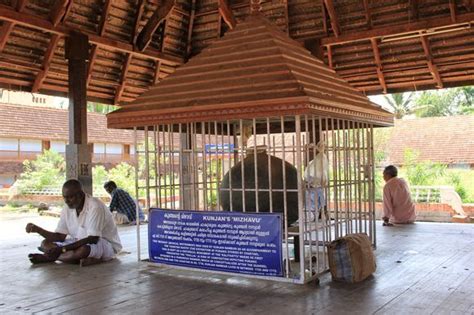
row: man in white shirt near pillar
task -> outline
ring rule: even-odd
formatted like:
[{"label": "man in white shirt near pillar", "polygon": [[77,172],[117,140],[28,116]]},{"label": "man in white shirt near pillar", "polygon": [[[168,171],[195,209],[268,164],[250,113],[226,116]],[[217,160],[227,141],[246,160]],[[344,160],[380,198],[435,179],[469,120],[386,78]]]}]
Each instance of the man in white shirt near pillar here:
[{"label": "man in white shirt near pillar", "polygon": [[116,226],[112,217],[111,213],[103,202],[98,199],[84,193],[80,182],[73,179],[65,182],[62,189],[63,198],[66,204],[63,209],[55,232],[49,232],[32,223],[26,224],[26,233],[37,233],[45,238],[42,242],[39,248],[44,254],[29,254],[30,261],[34,264],[52,262],[58,260],[67,263],[79,263],[83,266],[113,259],[118,252],[122,249],[121,243]]}]

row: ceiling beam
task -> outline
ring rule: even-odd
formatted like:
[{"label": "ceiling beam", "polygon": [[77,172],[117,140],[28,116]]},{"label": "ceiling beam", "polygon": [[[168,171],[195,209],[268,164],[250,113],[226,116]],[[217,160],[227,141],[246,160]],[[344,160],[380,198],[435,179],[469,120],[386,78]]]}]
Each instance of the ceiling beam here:
[{"label": "ceiling beam", "polygon": [[132,57],[131,53],[127,54],[123,63],[123,66],[120,78],[120,84],[117,88],[117,90],[114,101],[115,104],[118,104],[120,100],[125,87],[126,79],[126,78],[132,58]]},{"label": "ceiling beam", "polygon": [[236,25],[236,21],[231,8],[227,0],[218,0],[218,9],[219,13],[222,17],[225,22],[229,27],[230,29],[234,29]]},{"label": "ceiling beam", "polygon": [[45,32],[65,36],[69,36],[74,31],[81,32],[89,37],[89,42],[113,51],[118,51],[126,53],[130,53],[135,56],[139,56],[144,58],[162,61],[172,65],[179,65],[183,63],[183,58],[163,53],[154,49],[148,48],[145,52],[135,51],[133,45],[127,42],[117,40],[104,37],[87,31],[74,29],[61,24],[55,27],[53,26],[51,22],[40,17],[30,14],[17,12],[8,7],[0,6],[0,20],[6,21]]},{"label": "ceiling beam", "polygon": [[366,22],[368,27],[371,28],[372,28],[371,12],[370,11],[369,0],[363,0],[363,3],[365,12]]},{"label": "ceiling beam", "polygon": [[150,18],[147,23],[141,31],[137,38],[136,45],[139,51],[144,51],[150,43],[154,34],[158,27],[167,17],[172,10],[175,5],[175,0],[164,0],[158,7],[154,13]]},{"label": "ceiling beam", "polygon": [[19,12],[23,11],[26,6],[27,2],[27,0],[14,0],[13,2],[12,0],[12,5],[15,9],[15,10]]},{"label": "ceiling beam", "polygon": [[321,12],[323,28],[324,33],[328,36],[328,32],[327,19],[326,9],[324,4],[324,0],[320,0],[321,2]]},{"label": "ceiling beam", "polygon": [[454,23],[456,23],[456,1],[454,0],[449,0],[449,6],[451,18],[451,21]]},{"label": "ceiling beam", "polygon": [[409,0],[409,4],[410,14],[411,20],[415,21],[418,20],[418,15],[419,17],[418,10],[418,0]]},{"label": "ceiling beam", "polygon": [[380,55],[379,47],[378,46],[377,39],[375,38],[371,38],[371,43],[375,61],[377,74],[380,84],[383,90],[383,93],[387,94],[387,87],[384,76],[383,71],[382,63]]},{"label": "ceiling beam", "polygon": [[34,93],[38,92],[41,88],[41,86],[48,73],[51,62],[54,56],[54,53],[56,49],[60,39],[60,36],[56,34],[52,34],[50,42],[49,45],[46,51],[43,59],[42,68],[36,77],[32,88],[32,92]]},{"label": "ceiling beam", "polygon": [[13,29],[14,27],[14,23],[8,21],[4,21],[2,26],[0,28],[0,52],[3,51],[4,48],[6,44],[10,33]]},{"label": "ceiling beam", "polygon": [[56,0],[54,3],[53,7],[50,12],[50,19],[54,27],[55,26],[56,26],[65,18],[71,7],[72,1],[70,0]]},{"label": "ceiling beam", "polygon": [[324,0],[324,3],[329,15],[330,21],[332,28],[333,31],[336,37],[337,37],[340,35],[340,31],[339,24],[337,16],[334,5],[333,0]]},{"label": "ceiling beam", "polygon": [[[332,37],[322,38],[321,41],[322,45],[338,45],[356,41],[361,41],[368,40],[371,38],[410,32],[420,31],[420,32],[429,28],[440,27],[452,25],[451,17],[445,17],[443,18],[432,18],[420,20],[412,23],[394,25],[376,28],[359,32],[345,34],[338,37]],[[466,13],[461,15],[457,15],[457,23],[465,23],[474,21],[474,13]]]},{"label": "ceiling beam", "polygon": [[332,46],[326,46],[327,50],[328,62],[328,66],[332,69],[334,69],[333,59]]},{"label": "ceiling beam", "polygon": [[101,17],[98,28],[98,32],[99,36],[103,36],[105,34],[106,26],[111,5],[112,1],[110,0],[106,0],[102,11]]},{"label": "ceiling beam", "polygon": [[161,63],[160,61],[156,61],[155,64],[155,68],[153,81],[153,85],[157,85],[155,84],[159,83],[159,75],[160,71]]},{"label": "ceiling beam", "polygon": [[188,60],[191,56],[192,50],[192,35],[194,26],[194,22],[196,10],[196,0],[192,0],[191,7],[190,18],[189,23],[187,36],[186,51],[186,57]]},{"label": "ceiling beam", "polygon": [[436,65],[433,62],[433,60],[428,39],[427,36],[421,36],[421,41],[423,48],[427,61],[428,67],[436,83],[438,88],[443,88],[443,83],[440,75]]},{"label": "ceiling beam", "polygon": [[140,27],[140,22],[142,18],[144,13],[146,0],[138,0],[138,4],[137,13],[136,12],[134,27],[132,37],[132,44],[136,45],[136,41],[139,33],[138,34],[139,25]]}]

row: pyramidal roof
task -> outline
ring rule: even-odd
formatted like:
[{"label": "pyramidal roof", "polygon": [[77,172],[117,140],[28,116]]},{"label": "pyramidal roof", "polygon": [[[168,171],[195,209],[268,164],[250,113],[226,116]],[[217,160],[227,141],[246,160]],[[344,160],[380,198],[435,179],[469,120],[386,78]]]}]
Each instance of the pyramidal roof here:
[{"label": "pyramidal roof", "polygon": [[263,16],[253,15],[226,34],[163,80],[128,105],[108,115],[108,128],[126,128],[147,126],[166,123],[183,123],[195,121],[209,121],[242,118],[273,117],[283,115],[308,114],[319,114],[331,117],[347,118],[374,123],[376,125],[393,125],[393,116],[373,102],[342,79],[331,69],[296,42],[274,26]]}]

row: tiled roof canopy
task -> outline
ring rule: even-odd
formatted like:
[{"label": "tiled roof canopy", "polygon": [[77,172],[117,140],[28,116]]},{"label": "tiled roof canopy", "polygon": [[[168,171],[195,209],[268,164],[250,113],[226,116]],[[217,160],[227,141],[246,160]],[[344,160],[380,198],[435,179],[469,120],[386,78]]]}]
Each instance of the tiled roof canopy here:
[{"label": "tiled roof canopy", "polygon": [[390,131],[390,135],[387,147],[387,158],[389,162],[401,166],[404,162],[404,156],[405,150],[410,149],[417,151],[419,154],[418,162],[427,161],[439,162],[445,164],[459,163],[474,164],[474,116],[458,116],[426,118],[410,120],[396,120],[394,128]]},{"label": "tiled roof canopy", "polygon": [[[68,110],[20,105],[0,104],[0,137],[13,138],[68,141]],[[115,130],[106,128],[106,119],[105,115],[96,113],[88,113],[88,143],[113,143],[134,144],[134,139],[133,132],[126,130]]]},{"label": "tiled roof canopy", "polygon": [[127,106],[108,115],[108,126],[114,128],[123,128],[168,123],[276,116],[288,114],[321,114],[326,116],[348,118],[375,123],[377,125],[391,125],[393,121],[392,115],[373,103],[365,96],[352,87],[321,61],[313,56],[297,42],[291,39],[262,16],[253,15],[180,68]]}]

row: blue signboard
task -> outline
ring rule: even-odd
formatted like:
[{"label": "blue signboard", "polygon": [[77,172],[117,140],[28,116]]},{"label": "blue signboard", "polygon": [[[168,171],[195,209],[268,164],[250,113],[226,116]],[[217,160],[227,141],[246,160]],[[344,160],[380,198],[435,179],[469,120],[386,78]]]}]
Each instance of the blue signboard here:
[{"label": "blue signboard", "polygon": [[216,154],[233,153],[234,151],[234,144],[231,144],[225,143],[223,144],[205,144],[205,152],[208,154]]},{"label": "blue signboard", "polygon": [[271,214],[224,212],[183,211],[171,210],[151,209],[149,219],[149,257],[152,262],[203,269],[264,276],[282,276],[282,235],[281,214]]}]

